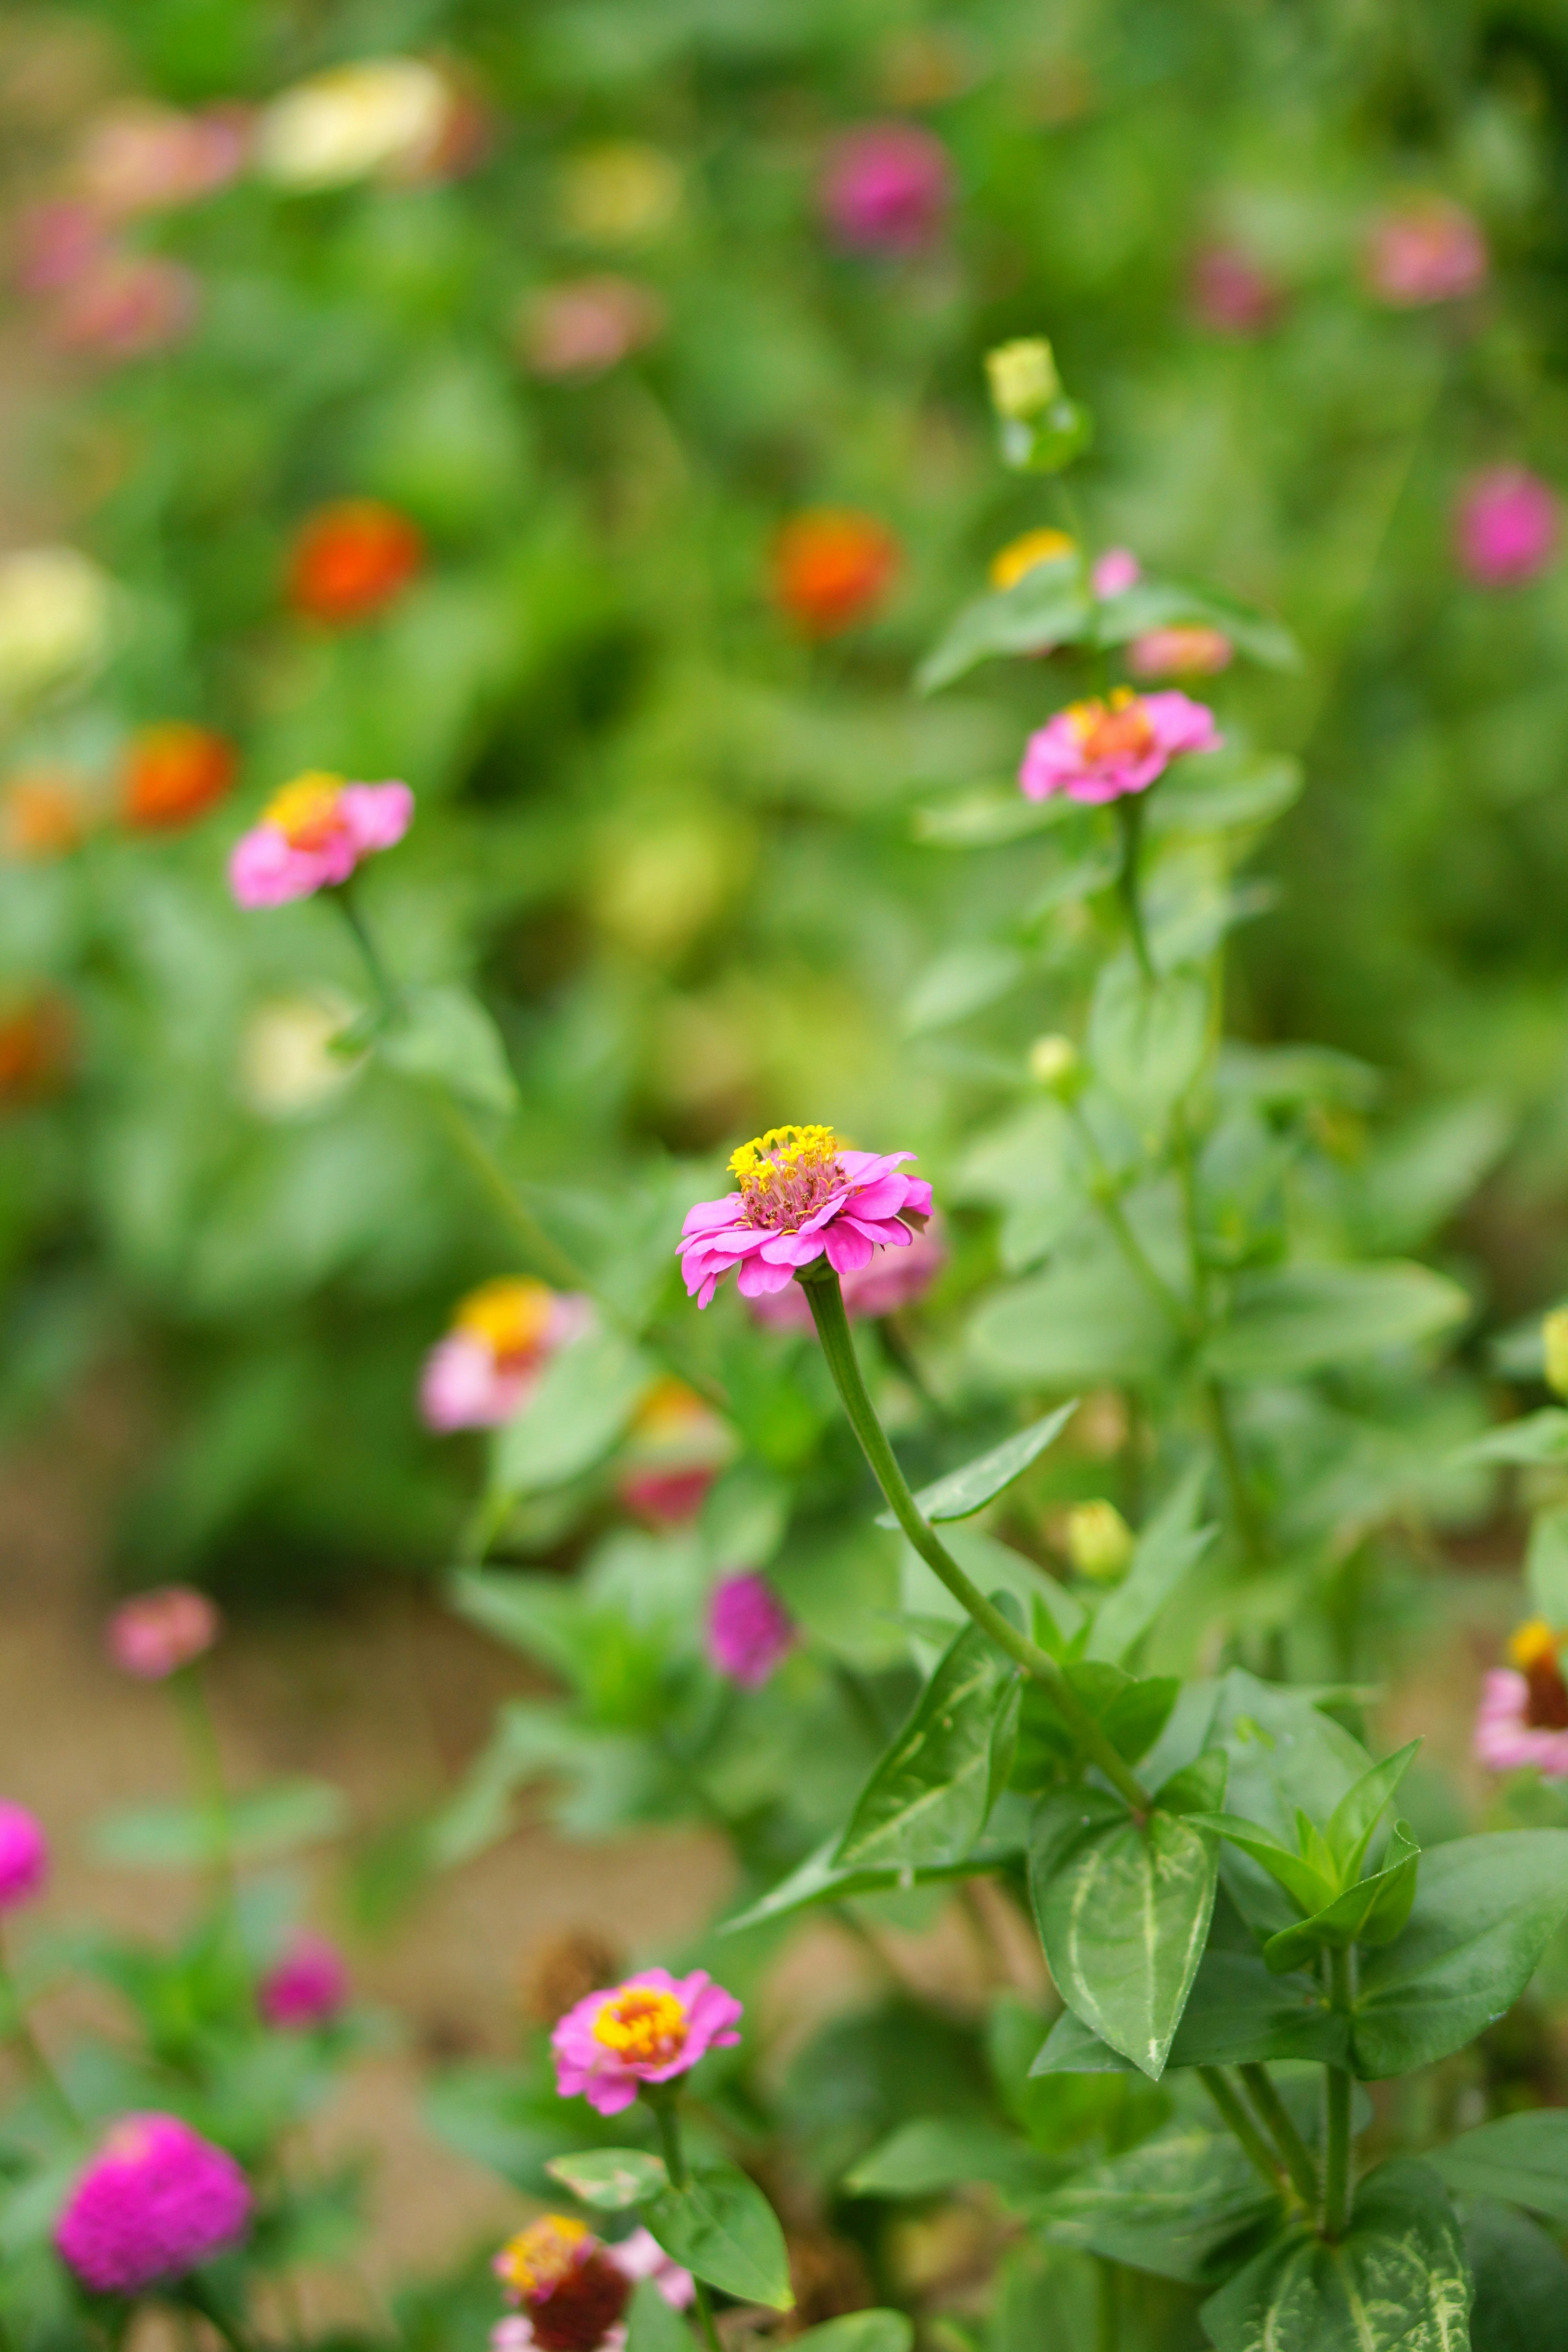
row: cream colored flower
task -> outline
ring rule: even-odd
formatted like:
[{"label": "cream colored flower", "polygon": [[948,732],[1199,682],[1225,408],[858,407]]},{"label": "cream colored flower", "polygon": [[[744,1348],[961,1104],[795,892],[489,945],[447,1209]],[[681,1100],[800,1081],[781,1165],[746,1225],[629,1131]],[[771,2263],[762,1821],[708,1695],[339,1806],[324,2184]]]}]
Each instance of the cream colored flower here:
[{"label": "cream colored flower", "polygon": [[114,589],[107,575],[85,555],[68,546],[55,545],[18,551],[0,558],[0,700],[20,701],[91,668],[108,649]]},{"label": "cream colored flower", "polygon": [[345,185],[374,176],[415,176],[439,148],[454,103],[449,85],[436,68],[418,59],[397,58],[365,61],[330,69],[285,92],[263,111],[257,136],[257,166],[263,176],[284,188],[305,191]]},{"label": "cream colored flower", "polygon": [[333,1043],[353,1017],[353,1007],[342,998],[324,991],[312,994],[300,994],[266,1001],[253,1012],[242,1034],[239,1056],[239,1089],[248,1107],[263,1118],[289,1119],[317,1109],[341,1093],[357,1075],[364,1058],[334,1052]]},{"label": "cream colored flower", "polygon": [[990,351],[984,359],[992,403],[997,414],[1004,418],[1028,421],[1040,415],[1060,394],[1060,382],[1050,343],[1044,338],[1016,339]]},{"label": "cream colored flower", "polygon": [[678,165],[661,151],[639,142],[604,142],[580,150],[563,163],[559,186],[560,218],[568,235],[590,242],[614,245],[647,243],[671,222],[680,205],[681,184]]},{"label": "cream colored flower", "polygon": [[1097,1581],[1109,1582],[1119,1580],[1130,1564],[1134,1548],[1134,1537],[1114,1504],[1100,1498],[1074,1507],[1067,1515],[1067,1544],[1072,1565],[1079,1574]]}]

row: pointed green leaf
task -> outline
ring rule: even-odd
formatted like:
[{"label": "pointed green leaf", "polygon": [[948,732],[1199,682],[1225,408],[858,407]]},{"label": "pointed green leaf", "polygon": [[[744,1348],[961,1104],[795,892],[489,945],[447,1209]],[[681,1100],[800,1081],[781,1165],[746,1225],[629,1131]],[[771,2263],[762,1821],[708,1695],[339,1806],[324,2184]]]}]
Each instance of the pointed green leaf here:
[{"label": "pointed green leaf", "polygon": [[1491,1431],[1463,1448],[1458,1458],[1462,1461],[1498,1463],[1533,1465],[1561,1462],[1568,1455],[1568,1412],[1551,1406]]},{"label": "pointed green leaf", "polygon": [[1471,2283],[1459,2228],[1440,2179],[1425,2165],[1401,2161],[1384,2165],[1366,2178],[1356,2196],[1350,2230],[1332,2246],[1301,2222],[1283,2232],[1203,2306],[1202,2320],[1215,2352],[1468,2352]]},{"label": "pointed green leaf", "polygon": [[1470,2352],[1568,2352],[1568,2261],[1538,2224],[1503,2205],[1468,2201],[1464,2216],[1466,2246],[1476,2285],[1470,2321]]},{"label": "pointed green leaf", "polygon": [[1214,1834],[1184,1817],[1209,1810],[1224,1792],[1225,1759],[1213,1749],[1164,1785],[1144,1826],[1135,1823],[1120,1799],[1088,1784],[1041,1800],[1031,1837],[1029,1875],[1035,1912],[1053,1977],[1065,2000],[1089,2028],[1155,2081],[1161,2076],[1203,1949],[1215,1897],[1218,1847]]},{"label": "pointed green leaf", "polygon": [[957,1861],[971,1849],[980,1833],[994,1794],[993,1760],[1005,1707],[1011,1704],[1016,1723],[1016,1675],[981,1630],[970,1623],[950,1643],[908,1721],[866,1784],[834,1859],[841,1865],[918,1865]]},{"label": "pointed green leaf", "polygon": [[[1235,1668],[1221,1681],[1210,1738],[1224,1745],[1230,1758],[1227,1811],[1271,1834],[1277,1845],[1295,1846],[1297,1811],[1305,1806],[1331,1810],[1369,1769],[1372,1760],[1359,1742],[1315,1705],[1310,1692],[1282,1689]],[[1227,1843],[1221,1865],[1226,1889],[1250,1926],[1263,1937],[1295,1924],[1299,1912],[1292,1901],[1256,1860]],[[1323,1899],[1331,1899],[1335,1890],[1331,1884]]]},{"label": "pointed green leaf", "polygon": [[1105,1600],[1096,1614],[1086,1648],[1088,1657],[1123,1664],[1185,1575],[1213,1542],[1217,1528],[1195,1526],[1208,1465],[1199,1462],[1180,1482],[1140,1534],[1127,1577]]},{"label": "pointed green leaf", "polygon": [[1207,1042],[1208,992],[1205,982],[1191,973],[1176,973],[1151,982],[1130,955],[1123,954],[1107,963],[1097,984],[1089,1018],[1088,1053],[1097,1076],[1142,1130],[1159,1127],[1191,1086],[1202,1064]]},{"label": "pointed green leaf", "polygon": [[[1349,2061],[1349,2022],[1331,2011],[1316,1980],[1304,1973],[1283,1978],[1270,1973],[1258,1955],[1218,1949],[1211,1944],[1201,1962],[1170,2053],[1169,2067],[1277,2063],[1289,2060],[1342,2064]],[[1131,2072],[1131,2062],[1112,2051],[1068,2010],[1056,2021],[1030,2071],[1034,2074]]]},{"label": "pointed green leaf", "polygon": [[[1154,1745],[1169,1719],[1181,1688],[1178,1680],[1169,1677],[1133,1678],[1120,1668],[1100,1661],[1071,1660],[1065,1666],[1068,1683],[1124,1759],[1134,1764]],[[1018,1761],[1015,1772],[1015,1786],[1037,1794],[1079,1762],[1078,1741],[1046,1687],[1030,1679],[1022,1693]]]},{"label": "pointed green leaf", "polygon": [[554,1355],[523,1408],[496,1433],[493,1483],[498,1491],[519,1497],[561,1486],[598,1463],[616,1443],[654,1374],[654,1367],[619,1332],[590,1332]]},{"label": "pointed green leaf", "polygon": [[1205,1825],[1260,1864],[1306,1914],[1314,1916],[1332,1897],[1333,1884],[1297,1851],[1283,1845],[1254,1823],[1232,1813],[1217,1813],[1205,1817]]},{"label": "pointed green leaf", "polygon": [[1373,1768],[1340,1801],[1327,1823],[1327,1843],[1343,1885],[1356,1877],[1363,1867],[1366,1848],[1385,1804],[1394,1797],[1422,1742],[1416,1738]]},{"label": "pointed green leaf", "polygon": [[1475,2127],[1428,2158],[1456,2193],[1490,2198],[1520,2205],[1560,2221],[1568,2221],[1568,2110],[1552,2107],[1510,2115]]},{"label": "pointed green leaf", "polygon": [[1048,2242],[1078,2248],[1187,2284],[1204,2284],[1225,2273],[1225,2252],[1237,2236],[1277,2210],[1278,2201],[1229,2133],[1196,2127],[1163,2133],[1128,2153],[1087,2168],[1033,2205],[1032,2220]]},{"label": "pointed green leaf", "polygon": [[651,2279],[638,2280],[626,2309],[626,2352],[693,2352],[690,2329]]},{"label": "pointed green leaf", "polygon": [[700,2278],[742,2301],[763,2304],[773,2309],[788,2310],[794,2306],[784,2233],[768,2200],[752,2179],[728,2159],[713,2158],[693,2167],[687,2189],[668,2188],[644,2203],[644,2221],[659,2244],[673,2260]]},{"label": "pointed green leaf", "polygon": [[1093,607],[1085,591],[1081,564],[1075,554],[1033,566],[1011,588],[984,596],[963,609],[915,675],[919,692],[927,695],[950,683],[984,660],[1001,655],[1036,652],[1048,646],[1079,642],[1089,633]]},{"label": "pointed green leaf", "polygon": [[1415,1345],[1463,1321],[1471,1308],[1468,1296],[1458,1285],[1421,1265],[1396,1260],[1372,1264],[1303,1263],[1243,1274],[1235,1284],[1228,1320],[1205,1348],[1206,1369],[1225,1381],[1274,1382],[1331,1365]]},{"label": "pointed green leaf", "polygon": [[[1058,1436],[1078,1407],[1075,1398],[1017,1434],[920,1491],[914,1498],[922,1515],[931,1525],[961,1520],[975,1514],[1022,1475]],[[889,1509],[878,1515],[877,1525],[892,1529],[899,1522]]]},{"label": "pointed green leaf", "polygon": [[910,2352],[913,2340],[913,2323],[903,2312],[885,2307],[874,2307],[840,2315],[810,2329],[794,2339],[790,2352]]},{"label": "pointed green leaf", "polygon": [[629,2209],[668,2187],[664,2161],[648,2152],[634,2148],[612,2148],[578,2151],[547,2160],[545,2170],[582,2202],[604,2211]]},{"label": "pointed green leaf", "polygon": [[433,1082],[456,1097],[489,1109],[506,1113],[517,1108],[518,1092],[500,1032],[487,1009],[468,991],[455,985],[406,990],[400,1015],[384,1029],[377,1040],[377,1052],[387,1064],[407,1076]]},{"label": "pointed green leaf", "polygon": [[901,2126],[854,2165],[840,2185],[851,2196],[921,2197],[970,2182],[984,2180],[1019,2193],[1052,2187],[1060,2171],[1019,2137],[986,2121],[966,2117],[923,2117]]},{"label": "pointed green leaf", "polygon": [[927,1866],[885,1864],[841,1867],[833,1861],[838,1840],[833,1835],[766,1895],[722,1925],[723,1935],[737,1933],[817,1905],[842,1902],[859,1895],[912,1889],[1018,1866],[1026,1851],[1027,1810],[1025,1801],[1011,1795],[998,1805],[996,1816],[970,1853],[951,1863]]},{"label": "pointed green leaf", "polygon": [[1271,1937],[1263,1947],[1265,1963],[1279,1974],[1307,1966],[1319,1949],[1342,1949],[1358,1940],[1371,1947],[1391,1942],[1405,1927],[1415,1895],[1421,1850],[1404,1822],[1395,1826],[1384,1869],[1352,1885],[1322,1910]]}]

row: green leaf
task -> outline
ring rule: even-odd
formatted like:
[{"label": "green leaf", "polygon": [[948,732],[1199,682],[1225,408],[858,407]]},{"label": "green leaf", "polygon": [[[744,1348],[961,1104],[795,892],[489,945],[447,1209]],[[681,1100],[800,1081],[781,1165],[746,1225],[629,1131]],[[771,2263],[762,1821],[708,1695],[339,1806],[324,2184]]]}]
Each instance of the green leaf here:
[{"label": "green leaf", "polygon": [[1025,798],[1015,777],[1005,782],[970,785],[942,802],[925,804],[916,810],[911,827],[914,839],[922,843],[952,847],[998,846],[1070,822],[1073,805],[1060,797],[1040,803]]},{"label": "green leaf", "polygon": [[1462,1448],[1459,1460],[1531,1465],[1558,1463],[1568,1457],[1568,1412],[1551,1406],[1491,1431]]},{"label": "green leaf", "polygon": [[[1310,1692],[1271,1685],[1239,1668],[1225,1675],[1216,1699],[1210,1738],[1224,1745],[1230,1759],[1227,1809],[1232,1815],[1251,1822],[1286,1848],[1297,1848],[1297,1814],[1303,1806],[1332,1808],[1365,1774],[1373,1762],[1363,1747],[1314,1703]],[[1299,1913],[1264,1869],[1250,1857],[1227,1845],[1221,1865],[1226,1888],[1249,1925],[1262,1937],[1293,1925]]]},{"label": "green leaf", "polygon": [[1536,1611],[1553,1628],[1568,1627],[1568,1509],[1555,1508],[1538,1512],[1533,1522],[1526,1559],[1526,1582]]},{"label": "green leaf", "polygon": [[1361,1872],[1367,1847],[1384,1807],[1395,1794],[1421,1744],[1419,1738],[1374,1766],[1340,1801],[1326,1826],[1328,1846],[1343,1884]]},{"label": "green leaf", "polygon": [[1479,2126],[1428,2157],[1454,2192],[1516,2203],[1557,2221],[1568,2221],[1568,2110],[1558,2108],[1520,2112]]},{"label": "green leaf", "polygon": [[1067,2004],[1097,2033],[1156,2082],[1163,2072],[1203,1950],[1215,1898],[1218,1845],[1212,1832],[1194,1826],[1184,1815],[1215,1808],[1224,1792],[1225,1759],[1212,1749],[1162,1787],[1147,1822],[1140,1829],[1120,1799],[1089,1784],[1041,1800],[1031,1835],[1029,1877],[1032,1900],[1052,1975]]},{"label": "green leaf", "polygon": [[1308,1916],[1315,1915],[1333,1897],[1332,1885],[1313,1864],[1294,1848],[1285,1846],[1267,1832],[1243,1817],[1229,1813],[1215,1813],[1205,1817],[1205,1825],[1259,1864]]},{"label": "green leaf", "polygon": [[1176,1344],[1170,1319],[1116,1252],[1096,1238],[1082,1251],[1063,1252],[1046,1272],[992,1294],[969,1326],[969,1349],[981,1369],[1016,1386],[1058,1390],[1123,1381],[1148,1382],[1172,1360]]},{"label": "green leaf", "polygon": [[1274,1974],[1256,1953],[1217,1949],[1211,1944],[1202,1961],[1170,2054],[1172,2066],[1272,2063],[1290,2060],[1344,2064],[1350,2056],[1349,2021],[1331,2010],[1315,1976]]},{"label": "green leaf", "polygon": [[1396,2160],[1368,2175],[1356,2194],[1350,2230],[1331,2246],[1300,2222],[1285,2231],[1204,2305],[1201,2318],[1216,2352],[1468,2352],[1470,2280],[1459,2229],[1440,2179],[1425,2165]]},{"label": "green leaf", "polygon": [[1393,1942],[1405,1926],[1415,1894],[1421,1851],[1405,1822],[1397,1822],[1391,1839],[1384,1868],[1347,1888],[1331,1903],[1313,1916],[1274,1935],[1264,1946],[1264,1960],[1272,1970],[1281,1973],[1307,1965],[1317,1949],[1343,1949],[1355,1941],[1371,1948]]},{"label": "green leaf", "polygon": [[1476,2284],[1470,2320],[1470,2352],[1568,2352],[1568,2261],[1539,2225],[1504,2206],[1479,2202],[1468,2205],[1464,2217],[1466,2247]]},{"label": "green leaf", "polygon": [[[1069,1683],[1124,1759],[1134,1764],[1155,1744],[1170,1717],[1181,1689],[1174,1677],[1132,1678],[1121,1669],[1100,1661],[1072,1660],[1064,1668]],[[1025,1684],[1021,1701],[1018,1753],[1014,1773],[1014,1785],[1027,1793],[1037,1793],[1079,1765],[1079,1743],[1047,1688],[1031,1679]]]},{"label": "green leaf", "polygon": [[1461,2047],[1503,2014],[1522,1991],[1568,1906],[1568,1830],[1529,1830],[1458,1839],[1426,1854],[1408,1925],[1394,1943],[1364,1958],[1352,2032],[1356,2070],[1364,2079],[1382,2079],[1433,2062]]},{"label": "green leaf", "polygon": [[1202,1064],[1207,1039],[1208,992],[1204,981],[1191,973],[1175,973],[1151,982],[1130,955],[1120,954],[1105,966],[1096,988],[1089,1024],[1088,1054],[1098,1079],[1115,1097],[1143,1132],[1159,1129],[1194,1081]]},{"label": "green leaf", "polygon": [[1002,460],[1013,470],[1050,474],[1060,471],[1089,444],[1094,434],[1091,413],[1062,393],[1041,412],[1026,419],[1005,416],[997,421]]},{"label": "green leaf", "polygon": [[[962,1520],[978,1512],[1025,1472],[1051,1444],[1078,1408],[1075,1398],[1026,1429],[919,1492],[914,1500],[928,1523],[938,1524]],[[876,1524],[889,1529],[899,1525],[891,1509],[879,1514]]]},{"label": "green leaf", "polygon": [[1152,629],[1174,625],[1201,625],[1218,628],[1240,651],[1266,666],[1287,670],[1300,670],[1303,657],[1296,639],[1283,625],[1251,604],[1215,588],[1178,579],[1146,575],[1126,592],[1100,604],[1097,641],[1105,647],[1123,644]]},{"label": "green leaf", "polygon": [[276,1782],[231,1800],[224,1822],[206,1807],[183,1802],[146,1804],[110,1812],[93,1827],[93,1848],[104,1859],[125,1867],[186,1870],[209,1866],[221,1860],[227,1846],[237,1859],[255,1861],[280,1857],[340,1837],[348,1826],[348,1804],[342,1791],[331,1784],[306,1778]]},{"label": "green leaf", "polygon": [[994,1753],[1017,1707],[1017,1677],[979,1628],[967,1623],[943,1654],[908,1721],[877,1767],[859,1798],[834,1860],[841,1865],[908,1866],[955,1862],[971,1851],[993,1801]]},{"label": "green leaf", "polygon": [[1089,2168],[1034,2204],[1031,2219],[1048,2242],[1078,2248],[1187,2284],[1205,2284],[1224,2274],[1226,2251],[1237,2236],[1276,2210],[1278,2201],[1229,2133],[1194,2127],[1162,2133],[1129,2153]]},{"label": "green leaf", "polygon": [[1283,814],[1300,795],[1305,780],[1301,761],[1286,757],[1263,759],[1238,771],[1207,757],[1182,764],[1168,775],[1149,804],[1148,823],[1151,834],[1214,832],[1233,826],[1262,824]]},{"label": "green leaf", "polygon": [[501,1037],[489,1013],[469,992],[455,985],[405,990],[400,1013],[379,1036],[376,1048],[384,1061],[405,1076],[438,1083],[456,1097],[495,1111],[510,1112],[520,1099]]},{"label": "green leaf", "polygon": [[773,1891],[723,1924],[722,1934],[738,1933],[819,1904],[842,1902],[858,1895],[910,1890],[917,1886],[943,1884],[1018,1864],[1025,1850],[1024,1830],[1003,1826],[1004,1817],[1015,1806],[1023,1811],[1021,1800],[1010,1799],[999,1806],[984,1837],[962,1860],[937,1865],[838,1866],[833,1859],[839,1839],[832,1835]]},{"label": "green leaf", "polygon": [[496,1433],[493,1482],[499,1491],[519,1497],[564,1485],[600,1461],[617,1441],[653,1375],[653,1366],[619,1332],[590,1332],[560,1350],[552,1360],[525,1406]]},{"label": "green leaf", "polygon": [[984,2180],[1020,2193],[1051,2187],[1058,2171],[1018,2137],[984,2121],[964,2117],[927,2117],[904,2124],[854,2165],[840,2185],[849,2196],[921,2197],[972,2181]]},{"label": "green leaf", "polygon": [[842,2315],[810,2329],[793,2340],[792,2352],[910,2352],[914,2333],[912,2321],[903,2312],[884,2307],[875,2307]]},{"label": "green leaf", "polygon": [[627,2306],[626,2352],[692,2352],[693,2340],[689,2328],[651,2278],[637,2281]]},{"label": "green leaf", "polygon": [[788,2310],[794,2306],[784,2233],[768,2200],[750,2177],[727,2159],[715,2158],[693,2167],[687,2189],[668,2188],[644,2204],[644,2219],[655,2238],[671,2258],[700,2278],[742,2301],[763,2304],[773,2309]]},{"label": "green leaf", "polygon": [[1186,1574],[1214,1541],[1216,1528],[1194,1526],[1206,1476],[1206,1465],[1194,1465],[1141,1532],[1127,1576],[1101,1604],[1094,1619],[1086,1648],[1086,1656],[1121,1664],[1144,1634]]},{"label": "green leaf", "polygon": [[1005,996],[1022,979],[1027,967],[1019,950],[1001,942],[980,940],[960,944],[942,954],[923,972],[910,992],[903,1008],[903,1033],[910,1037],[927,1035],[961,1021]]},{"label": "green leaf", "polygon": [[1080,642],[1089,633],[1093,607],[1085,591],[1081,563],[1075,554],[1033,566],[1012,587],[988,595],[963,608],[915,674],[919,692],[928,695],[959,677],[985,659],[1003,655],[1036,652],[1053,646]]},{"label": "green leaf", "polygon": [[1459,1286],[1414,1262],[1392,1261],[1381,1264],[1301,1264],[1240,1275],[1235,1283],[1227,1323],[1209,1340],[1204,1355],[1208,1370],[1224,1380],[1268,1382],[1287,1380],[1331,1365],[1420,1343],[1466,1319],[1471,1304]]},{"label": "green leaf", "polygon": [[576,2152],[549,2159],[544,2169],[582,2202],[598,2210],[621,2210],[643,2202],[668,2186],[666,2164],[652,2153],[634,2148],[609,2148]]}]

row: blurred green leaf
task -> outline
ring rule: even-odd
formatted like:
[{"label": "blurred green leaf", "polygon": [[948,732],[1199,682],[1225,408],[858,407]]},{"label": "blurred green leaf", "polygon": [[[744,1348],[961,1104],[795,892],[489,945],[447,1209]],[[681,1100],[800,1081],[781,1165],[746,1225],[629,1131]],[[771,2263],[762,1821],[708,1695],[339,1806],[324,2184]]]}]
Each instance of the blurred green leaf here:
[{"label": "blurred green leaf", "polygon": [[[974,1515],[1018,1478],[1053,1442],[1077,1410],[1078,1400],[1073,1400],[974,1460],[922,1489],[914,1496],[919,1509],[930,1524],[957,1521]],[[898,1523],[895,1515],[888,1509],[878,1515],[877,1525],[892,1529]]]},{"label": "blurred green leaf", "polygon": [[511,1111],[518,1102],[517,1088],[499,1031],[488,1013],[468,992],[452,985],[406,991],[400,1015],[381,1034],[376,1045],[383,1059],[405,1076],[435,1082],[458,1099],[493,1111]]}]

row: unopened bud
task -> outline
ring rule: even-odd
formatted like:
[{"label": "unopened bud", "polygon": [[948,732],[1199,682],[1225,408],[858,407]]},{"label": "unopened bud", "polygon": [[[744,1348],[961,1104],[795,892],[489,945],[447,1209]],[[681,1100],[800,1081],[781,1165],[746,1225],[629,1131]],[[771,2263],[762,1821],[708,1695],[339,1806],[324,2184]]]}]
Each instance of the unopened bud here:
[{"label": "unopened bud", "polygon": [[1081,1079],[1081,1060],[1077,1047],[1068,1036],[1053,1034],[1037,1037],[1029,1047],[1027,1061],[1029,1074],[1036,1083],[1067,1099],[1076,1093]]},{"label": "unopened bud", "polygon": [[1546,1383],[1560,1396],[1568,1398],[1568,1307],[1561,1307],[1546,1315],[1542,1328]]},{"label": "unopened bud", "polygon": [[1005,419],[1026,423],[1039,416],[1061,394],[1060,381],[1051,345],[1044,337],[1016,339],[987,352],[985,363],[992,403],[997,415]]},{"label": "unopened bud", "polygon": [[1134,1537],[1114,1504],[1101,1498],[1075,1507],[1067,1515],[1067,1543],[1071,1564],[1079,1574],[1096,1581],[1109,1583],[1120,1580],[1130,1563],[1134,1547]]}]

